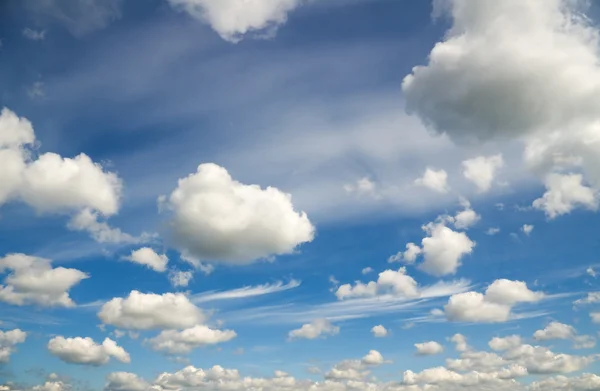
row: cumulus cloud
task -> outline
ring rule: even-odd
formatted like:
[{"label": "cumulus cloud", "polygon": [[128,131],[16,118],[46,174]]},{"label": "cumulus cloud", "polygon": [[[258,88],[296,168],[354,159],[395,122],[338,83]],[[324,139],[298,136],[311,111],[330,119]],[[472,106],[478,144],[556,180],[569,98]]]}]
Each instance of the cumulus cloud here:
[{"label": "cumulus cloud", "polygon": [[336,292],[337,298],[341,300],[349,298],[366,297],[375,297],[373,296],[389,293],[397,296],[408,297],[418,297],[419,294],[416,280],[406,274],[406,268],[402,267],[398,271],[390,270],[386,270],[380,273],[377,281],[371,281],[366,284],[358,281],[354,285],[348,284],[341,285]]},{"label": "cumulus cloud", "polygon": [[193,271],[187,271],[173,270],[169,272],[169,281],[173,287],[188,287],[189,283],[193,278]]},{"label": "cumulus cloud", "polygon": [[414,264],[417,258],[422,252],[420,247],[414,243],[406,243],[406,251],[401,251],[396,254],[389,257],[388,260],[389,263],[396,262],[403,262],[407,264]]},{"label": "cumulus cloud", "polygon": [[564,324],[559,322],[553,321],[547,325],[544,329],[538,330],[533,334],[534,339],[540,341],[552,340],[559,339],[570,339],[574,338],[576,334],[576,330],[572,326]]},{"label": "cumulus cloud", "polygon": [[126,372],[114,372],[107,375],[106,380],[107,380],[106,384],[104,388],[105,391],[145,391],[149,389],[150,385],[144,380],[140,378],[135,374]]},{"label": "cumulus cloud", "polygon": [[213,345],[229,341],[238,335],[233,330],[220,330],[212,329],[204,325],[198,325],[191,328],[180,331],[172,330],[168,330],[162,331],[159,335],[148,340],[151,346],[154,350],[166,352],[170,354],[185,354],[190,352],[196,348],[208,345]]},{"label": "cumulus cloud", "polygon": [[[415,67],[405,78],[402,85],[408,111],[417,114],[430,129],[438,133],[444,133],[457,142],[476,142],[494,139],[516,138],[525,144],[524,158],[529,167],[541,176],[570,170],[583,171],[594,188],[600,186],[600,142],[598,138],[600,90],[600,56],[597,49],[600,35],[595,25],[585,15],[587,2],[566,0],[481,2],[470,0],[446,0],[440,9],[451,18],[452,26],[430,52],[427,65]],[[550,177],[552,182],[545,196],[537,202],[537,206],[544,209],[549,216],[558,215],[576,206],[596,207],[596,201],[589,188],[584,187],[577,173]]]},{"label": "cumulus cloud", "polygon": [[460,266],[462,257],[471,253],[476,244],[463,232],[457,232],[451,229],[442,223],[430,223],[422,228],[430,235],[422,240],[422,250],[424,261],[419,267],[424,271],[435,276],[454,274]]},{"label": "cumulus cloud", "polygon": [[382,325],[375,325],[371,330],[374,336],[379,338],[386,337],[388,334],[389,333],[387,329]]},{"label": "cumulus cloud", "polygon": [[474,291],[456,294],[450,297],[448,303],[444,306],[446,317],[452,321],[490,323],[506,322],[512,318],[512,307],[519,303],[531,303],[539,301],[544,297],[543,293],[530,291],[524,282],[499,279],[490,284],[484,294]]},{"label": "cumulus cloud", "polygon": [[14,329],[12,330],[4,331],[0,330],[0,363],[8,363],[11,355],[13,353],[16,351],[16,345],[23,343],[27,337],[27,333],[19,329]]},{"label": "cumulus cloud", "polygon": [[166,271],[167,266],[168,262],[168,257],[164,254],[157,254],[152,248],[146,247],[145,247],[132,251],[130,255],[124,258],[129,261],[143,265],[148,267],[153,270],[157,272],[162,272]]},{"label": "cumulus cloud", "polygon": [[90,231],[99,237],[115,237],[119,232],[109,232],[110,228],[91,224],[90,216],[97,218],[98,213],[104,216],[111,216],[118,212],[122,188],[122,182],[116,174],[105,171],[101,165],[92,161],[86,154],[80,154],[72,158],[65,158],[55,153],[49,152],[38,155],[30,148],[36,143],[33,127],[27,119],[20,117],[5,107],[0,114],[0,163],[4,169],[0,172],[0,205],[12,201],[22,201],[40,213],[58,213],[87,211],[88,215],[76,216],[70,224],[74,229]]},{"label": "cumulus cloud", "polygon": [[451,221],[452,221],[456,229],[466,230],[478,222],[481,218],[471,207],[471,205],[469,201],[465,199],[461,199],[461,202],[460,202],[464,209],[456,214]]},{"label": "cumulus cloud", "polygon": [[564,175],[555,173],[551,173],[545,178],[546,191],[542,197],[533,201],[533,207],[544,211],[548,217],[552,219],[560,215],[569,213],[578,206],[582,206],[588,209],[596,210],[598,206],[597,192],[583,184],[583,176],[580,174],[570,174]]},{"label": "cumulus cloud", "polygon": [[225,40],[234,43],[238,42],[250,33],[259,33],[271,35],[275,33],[279,27],[287,21],[288,13],[302,4],[303,0],[183,0],[168,0],[169,4],[175,9],[184,11],[193,17],[207,24]]},{"label": "cumulus cloud", "polygon": [[326,319],[316,319],[310,323],[302,325],[299,329],[291,330],[288,334],[289,339],[315,339],[319,337],[328,335],[333,336],[339,334],[340,328],[334,325]]},{"label": "cumulus cloud", "polygon": [[161,197],[162,205],[172,212],[173,218],[171,222],[172,238],[175,246],[185,254],[199,260],[219,261],[231,264],[246,264],[268,256],[292,253],[299,244],[312,241],[314,234],[314,228],[305,213],[299,213],[295,211],[291,201],[291,196],[273,187],[262,188],[256,185],[246,185],[234,180],[225,169],[215,164],[201,164],[198,168],[197,172],[179,180],[178,186],[169,197]]},{"label": "cumulus cloud", "polygon": [[450,189],[447,183],[447,178],[448,176],[446,171],[442,169],[440,170],[435,170],[431,168],[427,168],[422,177],[416,179],[414,183],[419,186],[425,187],[437,192],[442,193],[447,193]]},{"label": "cumulus cloud", "polygon": [[417,355],[427,356],[439,354],[443,352],[444,350],[443,346],[437,342],[433,341],[427,342],[414,344],[416,351]]},{"label": "cumulus cloud", "polygon": [[76,269],[60,267],[53,268],[50,260],[21,254],[10,254],[0,259],[0,273],[7,271],[11,272],[4,278],[4,284],[0,286],[0,301],[15,305],[37,305],[47,307],[72,307],[76,305],[69,295],[69,290],[83,280],[89,278],[88,274]]},{"label": "cumulus cloud", "polygon": [[145,241],[151,237],[147,234],[144,234],[140,237],[135,237],[129,234],[123,232],[119,229],[110,227],[109,224],[104,221],[100,221],[100,217],[98,213],[93,211],[88,208],[85,208],[73,216],[68,223],[67,228],[74,231],[81,231],[86,232],[96,241],[100,243],[110,243],[114,244],[127,243],[137,243]]},{"label": "cumulus cloud", "polygon": [[380,196],[377,191],[377,187],[375,183],[367,177],[364,177],[356,181],[357,182],[353,184],[348,184],[344,185],[344,190],[349,193],[354,193],[358,195],[374,197],[375,198],[379,198]]},{"label": "cumulus cloud", "polygon": [[151,329],[171,329],[188,328],[202,323],[205,319],[204,313],[197,307],[183,294],[167,293],[161,295],[149,293],[147,294],[134,290],[125,298],[114,298],[103,305],[98,315],[103,323],[126,329],[146,330]]},{"label": "cumulus cloud", "polygon": [[504,351],[512,349],[522,345],[522,338],[517,335],[512,335],[505,337],[495,337],[490,340],[488,344],[491,349],[495,351]]},{"label": "cumulus cloud", "polygon": [[483,193],[489,191],[491,187],[497,171],[499,168],[503,167],[504,163],[502,155],[498,154],[499,155],[487,156],[481,156],[463,161],[462,163],[463,169],[463,174],[465,178],[475,184],[479,191]]},{"label": "cumulus cloud", "polygon": [[50,353],[56,356],[63,361],[69,363],[96,366],[100,366],[108,363],[112,356],[119,361],[125,363],[130,363],[130,355],[114,341],[109,338],[105,339],[102,344],[98,344],[92,339],[88,337],[82,338],[83,337],[67,338],[62,336],[58,336],[53,338],[49,341],[47,346]]},{"label": "cumulus cloud", "polygon": [[589,292],[585,298],[576,300],[574,303],[576,305],[584,305],[589,304],[600,303],[600,291],[598,292]]}]

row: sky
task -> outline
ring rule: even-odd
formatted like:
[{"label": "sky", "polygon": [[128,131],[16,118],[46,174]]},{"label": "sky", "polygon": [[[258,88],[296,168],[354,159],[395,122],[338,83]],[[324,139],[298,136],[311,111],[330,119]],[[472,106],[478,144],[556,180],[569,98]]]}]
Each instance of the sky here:
[{"label": "sky", "polygon": [[598,2],[580,0],[225,0],[7,0],[0,5],[0,391],[307,391],[600,391],[600,268],[597,212],[600,200],[600,12]]}]

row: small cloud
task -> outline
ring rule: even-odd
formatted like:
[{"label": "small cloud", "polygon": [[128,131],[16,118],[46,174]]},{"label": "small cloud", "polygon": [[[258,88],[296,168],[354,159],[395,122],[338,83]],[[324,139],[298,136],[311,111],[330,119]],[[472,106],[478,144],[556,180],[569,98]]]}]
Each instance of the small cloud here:
[{"label": "small cloud", "polygon": [[500,232],[500,228],[496,227],[491,227],[487,229],[485,233],[490,236],[493,236],[499,233]]},{"label": "small cloud", "polygon": [[44,40],[46,36],[46,31],[44,30],[36,30],[29,28],[25,28],[22,32],[23,36],[28,39],[33,41],[37,41]]},{"label": "small cloud", "polygon": [[365,267],[367,268],[362,269],[362,274],[365,275],[373,272],[374,270],[374,269],[370,267]]},{"label": "small cloud", "polygon": [[587,274],[592,277],[596,278],[597,274],[595,270],[591,267],[589,267],[586,271]]},{"label": "small cloud", "polygon": [[39,82],[35,82],[28,88],[27,93],[30,99],[37,99],[44,98],[45,96],[45,92],[43,88],[45,83],[37,81]]},{"label": "small cloud", "polygon": [[533,225],[525,224],[521,227],[521,231],[526,235],[529,236],[532,231],[533,231],[534,227]]}]

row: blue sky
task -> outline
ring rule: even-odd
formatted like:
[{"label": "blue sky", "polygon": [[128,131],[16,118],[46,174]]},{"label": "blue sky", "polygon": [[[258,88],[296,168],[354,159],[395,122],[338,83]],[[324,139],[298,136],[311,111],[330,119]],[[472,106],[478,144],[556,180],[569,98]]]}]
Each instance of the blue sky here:
[{"label": "blue sky", "polygon": [[600,64],[597,4],[570,0],[447,0],[433,1],[351,0],[80,0],[5,1],[0,8],[0,268],[0,391],[285,390],[369,390],[373,391],[470,390],[600,390],[598,351],[600,312],[598,241]]}]

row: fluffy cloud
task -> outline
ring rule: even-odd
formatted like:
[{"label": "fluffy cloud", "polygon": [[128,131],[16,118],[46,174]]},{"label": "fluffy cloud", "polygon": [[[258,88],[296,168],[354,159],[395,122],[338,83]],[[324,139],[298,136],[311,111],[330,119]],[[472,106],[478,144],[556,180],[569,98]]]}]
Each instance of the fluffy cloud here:
[{"label": "fluffy cloud", "polygon": [[0,259],[0,274],[9,269],[10,273],[4,280],[4,285],[0,285],[0,301],[15,305],[28,305],[33,304],[48,307],[54,306],[71,307],[76,306],[69,295],[69,290],[83,280],[89,277],[86,273],[73,269],[60,267],[52,268],[50,260],[21,254],[10,254]]},{"label": "fluffy cloud", "polygon": [[600,291],[598,292],[589,292],[585,298],[576,300],[574,303],[576,305],[582,305],[589,304],[600,303]]},{"label": "fluffy cloud", "polygon": [[105,339],[102,344],[95,343],[94,340],[88,337],[84,338],[79,337],[71,338],[65,338],[61,336],[53,337],[49,342],[47,346],[50,353],[56,356],[63,361],[68,363],[97,366],[107,364],[112,357],[124,363],[130,363],[130,357],[128,353],[114,341],[108,338]]},{"label": "fluffy cloud", "polygon": [[533,231],[534,227],[533,225],[525,224],[521,227],[521,230],[524,234],[529,236],[532,231]]},{"label": "fluffy cloud", "polygon": [[332,324],[326,319],[316,319],[310,323],[302,325],[301,328],[290,331],[288,335],[289,339],[315,339],[321,336],[328,335],[333,336],[338,334],[340,329],[339,327]]},{"label": "fluffy cloud", "polygon": [[386,337],[388,334],[389,333],[387,329],[382,325],[375,325],[371,330],[374,336],[379,338]]},{"label": "fluffy cloud", "polygon": [[403,252],[401,251],[396,254],[389,257],[388,260],[389,263],[396,262],[403,262],[407,264],[414,264],[417,258],[422,252],[420,247],[414,243],[406,243],[406,250]]},{"label": "fluffy cloud", "polygon": [[475,245],[464,232],[456,232],[446,226],[442,223],[430,223],[423,228],[430,235],[422,240],[422,249],[424,260],[420,267],[423,271],[436,276],[446,275],[455,273],[460,265],[462,257],[471,253]]},{"label": "fluffy cloud", "polygon": [[106,380],[107,380],[106,384],[104,388],[105,391],[147,391],[150,386],[147,382],[140,378],[136,375],[132,373],[124,372],[114,372],[107,375]]},{"label": "fluffy cloud", "polygon": [[9,201],[20,200],[41,213],[78,211],[84,209],[91,209],[107,217],[118,212],[122,187],[121,180],[114,173],[106,172],[100,164],[93,162],[85,153],[72,158],[64,158],[57,154],[49,152],[37,155],[29,149],[36,141],[32,125],[27,119],[18,117],[14,112],[4,108],[0,114],[0,164],[4,168],[0,174],[0,205]]},{"label": "fluffy cloud", "polygon": [[524,282],[501,279],[495,281],[489,286],[484,294],[477,292],[469,292],[461,293],[451,296],[448,302],[444,308],[446,316],[450,321],[476,322],[489,323],[504,322],[510,320],[512,316],[512,307],[519,303],[531,303],[539,301],[544,297],[543,293],[530,291]]},{"label": "fluffy cloud", "polygon": [[233,43],[240,41],[246,35],[253,32],[271,35],[275,33],[278,27],[286,22],[288,13],[300,5],[303,0],[168,0],[171,6],[176,9],[184,11],[193,17],[211,26],[223,39]]},{"label": "fluffy cloud", "polygon": [[396,296],[409,297],[418,297],[419,294],[416,280],[406,274],[406,268],[402,267],[398,271],[390,270],[386,270],[380,273],[377,281],[371,281],[366,284],[357,281],[354,286],[347,284],[342,285],[336,290],[336,295],[339,300],[350,298],[365,297],[373,297],[377,295],[389,293]]},{"label": "fluffy cloud", "polygon": [[146,240],[150,237],[144,235],[141,237],[135,237],[123,232],[119,229],[110,227],[105,221],[99,221],[100,217],[97,212],[92,211],[88,208],[85,208],[74,215],[70,220],[67,226],[70,230],[87,232],[94,240],[100,243],[113,243],[117,244],[122,243],[138,243]]},{"label": "fluffy cloud", "polygon": [[467,338],[463,335],[461,334],[454,334],[450,339],[450,341],[454,343],[456,351],[460,352],[464,352],[470,349],[467,342]]},{"label": "fluffy cloud", "polygon": [[600,389],[600,377],[593,374],[588,373],[575,377],[558,376],[537,381],[531,384],[530,391],[587,391]]},{"label": "fluffy cloud", "polygon": [[576,330],[571,326],[554,321],[549,324],[543,329],[535,331],[533,335],[534,339],[541,341],[551,340],[558,339],[570,339],[574,338],[576,334]]},{"label": "fluffy cloud", "polygon": [[273,187],[263,189],[256,185],[246,185],[234,180],[225,169],[215,164],[203,164],[198,167],[197,172],[179,180],[178,186],[168,198],[162,197],[162,205],[174,212],[171,224],[172,238],[175,244],[183,253],[199,260],[221,261],[232,264],[245,264],[271,255],[290,254],[299,244],[312,241],[314,234],[314,228],[305,213],[299,213],[295,211],[291,201],[291,196]]},{"label": "fluffy cloud", "polygon": [[167,266],[168,262],[168,257],[164,254],[157,254],[152,248],[144,247],[137,250],[132,251],[130,255],[125,258],[126,260],[143,265],[147,266],[157,272],[162,272],[166,271]]},{"label": "fluffy cloud", "polygon": [[163,331],[157,336],[148,340],[153,349],[159,351],[164,351],[170,354],[185,354],[190,352],[194,349],[201,346],[217,344],[231,340],[238,335],[232,330],[218,330],[212,329],[204,325],[198,325],[191,328],[180,331],[172,330],[167,330]]},{"label": "fluffy cloud", "polygon": [[120,328],[141,330],[154,329],[175,329],[192,327],[202,323],[205,319],[203,312],[197,307],[183,294],[166,293],[161,295],[157,294],[145,294],[134,290],[125,298],[115,298],[104,304],[98,314],[103,323],[113,325]]},{"label": "fluffy cloud", "polygon": [[495,337],[489,341],[488,345],[492,350],[497,351],[504,351],[518,347],[522,344],[522,340],[520,336],[516,335],[513,335],[505,337]]},{"label": "fluffy cloud", "polygon": [[467,229],[478,222],[481,218],[471,207],[471,205],[469,201],[465,199],[461,199],[461,204],[464,208],[464,210],[460,211],[453,217],[452,221],[456,229]]},{"label": "fluffy cloud", "polygon": [[427,356],[439,354],[443,352],[444,350],[443,346],[437,342],[433,341],[428,342],[413,344],[416,348],[416,353],[419,355]]},{"label": "fluffy cloud", "polygon": [[463,168],[463,173],[464,177],[475,184],[480,192],[486,192],[490,190],[497,170],[503,166],[504,162],[501,154],[490,156],[487,157],[481,156],[466,160],[462,162]]},{"label": "fluffy cloud", "polygon": [[193,271],[184,271],[174,270],[169,273],[169,280],[171,284],[175,287],[186,287],[193,278]]},{"label": "fluffy cloud", "polygon": [[591,312],[590,315],[591,318],[593,323],[600,324],[600,312]]},{"label": "fluffy cloud", "polygon": [[377,191],[377,187],[375,183],[367,177],[357,180],[355,184],[348,184],[344,185],[344,190],[349,193],[354,193],[360,195],[370,196],[375,198],[379,198],[380,196]]},{"label": "fluffy cloud", "polygon": [[[452,18],[452,26],[430,52],[428,65],[414,67],[412,73],[406,76],[402,85],[408,111],[416,113],[429,128],[438,133],[445,133],[458,143],[515,137],[525,144],[524,160],[535,172],[543,176],[553,172],[583,171],[596,190],[600,184],[600,142],[598,138],[600,90],[600,57],[597,49],[600,35],[595,25],[584,15],[587,2],[565,0],[484,2],[469,0],[449,0],[436,3],[445,5],[439,9]],[[589,207],[597,205],[590,190],[582,186],[576,173],[554,181],[553,188],[536,204],[551,216],[560,214],[579,204]]]},{"label": "fluffy cloud", "polygon": [[597,209],[598,205],[597,195],[595,191],[589,187],[583,185],[583,176],[579,174],[571,174],[565,175],[552,173],[546,176],[545,183],[547,190],[541,198],[537,199],[533,202],[533,206],[538,209],[543,210],[549,218],[554,218],[560,215],[569,213],[578,206],[582,206],[589,209],[593,210]]},{"label": "fluffy cloud", "polygon": [[442,169],[437,171],[431,168],[427,168],[422,177],[416,179],[414,183],[417,185],[426,187],[434,191],[441,193],[447,193],[450,189],[447,183],[447,178],[448,176],[446,171]]},{"label": "fluffy cloud", "polygon": [[4,331],[0,330],[0,363],[8,363],[9,360],[12,353],[14,353],[17,345],[26,341],[27,333],[19,329],[12,329],[14,330]]}]

